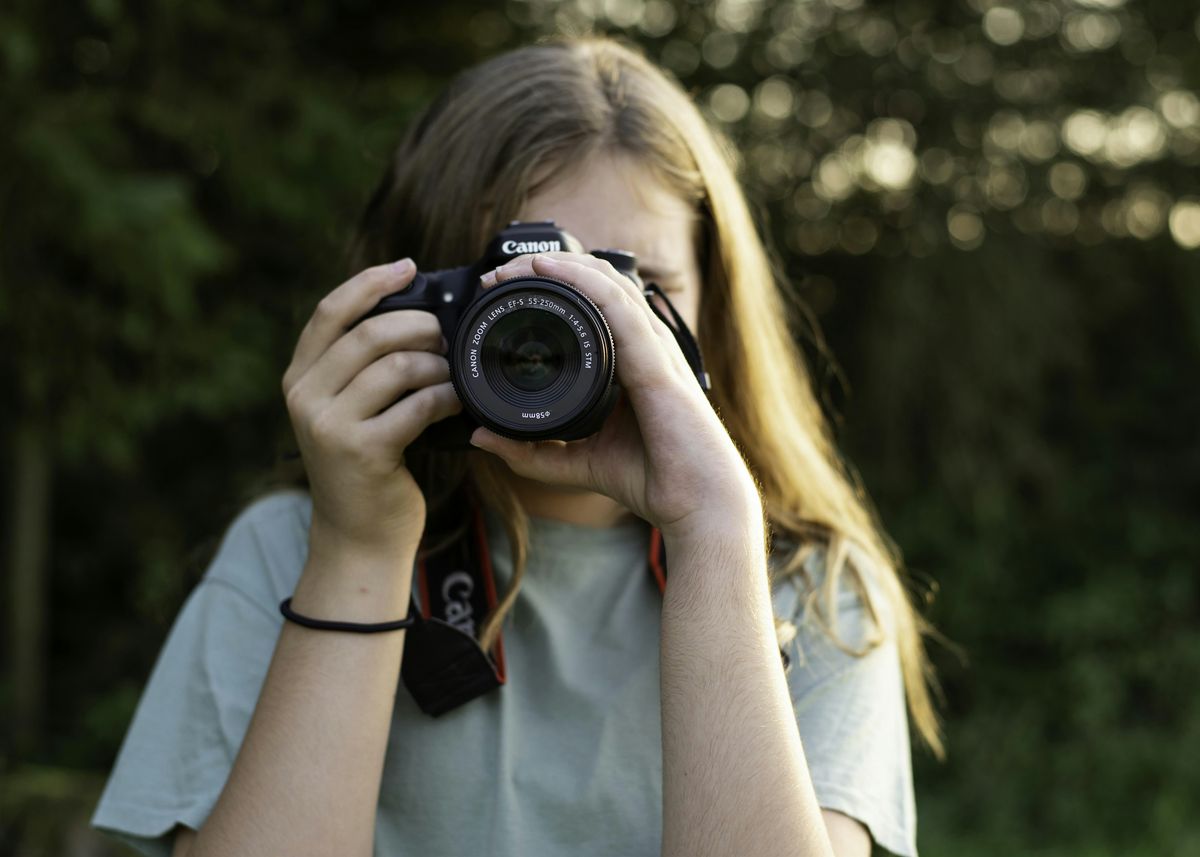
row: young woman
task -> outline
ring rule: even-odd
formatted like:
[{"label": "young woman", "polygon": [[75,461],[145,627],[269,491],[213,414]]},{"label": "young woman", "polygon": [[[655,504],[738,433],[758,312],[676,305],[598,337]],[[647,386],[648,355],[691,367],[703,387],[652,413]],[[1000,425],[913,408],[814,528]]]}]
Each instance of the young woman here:
[{"label": "young woman", "polygon": [[[148,684],[93,822],[148,854],[527,855],[868,855],[872,840],[898,855],[916,854],[906,699],[918,733],[939,750],[916,614],[904,595],[894,551],[839,461],[791,335],[781,295],[723,146],[682,90],[642,57],[608,40],[585,40],[531,46],[488,61],[458,78],[403,139],[362,223],[349,279],[322,300],[301,334],[282,384],[307,478],[304,489],[274,492],[243,510],[178,618]],[[706,398],[677,344],[634,283],[591,254],[521,255],[483,278],[485,286],[540,274],[568,283],[599,306],[612,331],[623,400],[597,433],[581,441],[521,443],[476,429],[472,452],[405,453],[425,428],[458,412],[439,324],[427,311],[401,310],[354,322],[422,271],[469,264],[498,230],[513,220],[554,220],[590,249],[617,247],[635,252],[643,279],[660,283],[697,337],[713,382]],[[360,624],[406,617],[425,526],[465,484],[481,505],[500,598],[478,634],[484,651],[505,653],[507,683],[434,719],[421,713],[399,679],[408,630],[347,634],[284,621],[277,606],[286,597],[299,615]],[[647,569],[652,526],[665,544],[669,573],[662,594]]]}]

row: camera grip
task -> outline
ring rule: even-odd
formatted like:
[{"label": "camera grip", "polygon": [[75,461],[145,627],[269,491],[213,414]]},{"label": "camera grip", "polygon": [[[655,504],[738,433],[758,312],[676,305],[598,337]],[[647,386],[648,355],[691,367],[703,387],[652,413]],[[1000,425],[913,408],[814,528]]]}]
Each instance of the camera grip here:
[{"label": "camera grip", "polygon": [[384,297],[358,321],[359,322],[384,312],[406,309],[415,309],[433,312],[439,308],[441,301],[439,290],[432,288],[429,278],[419,272],[414,275],[413,279],[405,288]]},{"label": "camera grip", "polygon": [[[356,321],[355,325],[382,313],[401,310],[418,310],[434,313],[448,342],[452,340],[461,307],[456,290],[466,284],[466,278],[461,278],[462,284],[437,272],[427,275],[418,272],[407,287],[384,297],[371,309]],[[417,453],[443,451],[450,449],[472,449],[469,438],[477,423],[460,414],[439,421],[427,427],[408,447],[408,451]]]}]

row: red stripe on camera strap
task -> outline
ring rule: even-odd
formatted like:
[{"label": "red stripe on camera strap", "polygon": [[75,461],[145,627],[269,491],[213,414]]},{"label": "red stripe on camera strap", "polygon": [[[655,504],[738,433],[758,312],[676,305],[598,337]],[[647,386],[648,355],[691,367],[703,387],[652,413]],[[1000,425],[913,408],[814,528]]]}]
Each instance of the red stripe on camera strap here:
[{"label": "red stripe on camera strap", "polygon": [[660,530],[654,527],[651,532],[650,544],[648,554],[648,561],[649,567],[661,594],[665,592],[666,584],[666,567],[665,548]]},{"label": "red stripe on camera strap", "polygon": [[[485,525],[481,509],[474,507],[474,526],[477,548],[481,561],[480,567],[484,578],[489,613],[495,606],[498,600],[496,590]],[[495,644],[497,672],[501,684],[506,683],[506,670],[503,645],[502,633],[498,633]]]}]

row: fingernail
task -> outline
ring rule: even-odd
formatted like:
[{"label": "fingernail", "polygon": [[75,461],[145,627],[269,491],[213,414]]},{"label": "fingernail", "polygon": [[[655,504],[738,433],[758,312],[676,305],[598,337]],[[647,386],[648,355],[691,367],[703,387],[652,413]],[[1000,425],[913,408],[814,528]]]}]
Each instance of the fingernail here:
[{"label": "fingernail", "polygon": [[403,275],[408,273],[416,267],[413,261],[410,257],[405,257],[393,263],[397,273]]},{"label": "fingernail", "polygon": [[495,285],[497,278],[497,272],[493,270],[486,273],[480,277],[480,283],[483,288],[489,288]]},{"label": "fingernail", "polygon": [[449,345],[447,340],[444,334],[441,339],[441,352],[443,355],[447,354],[449,349]]}]

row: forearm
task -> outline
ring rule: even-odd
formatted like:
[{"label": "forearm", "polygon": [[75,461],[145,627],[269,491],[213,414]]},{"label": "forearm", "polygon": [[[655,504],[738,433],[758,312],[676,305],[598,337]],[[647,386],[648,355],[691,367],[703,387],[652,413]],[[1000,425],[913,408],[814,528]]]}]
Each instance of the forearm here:
[{"label": "forearm", "polygon": [[[261,857],[341,854],[350,857],[368,857],[372,852],[379,791],[406,630],[366,633],[315,630],[285,621],[252,718],[226,784],[211,815],[198,834],[188,857]],[[311,555],[293,595],[292,607],[301,615],[358,622],[378,622],[396,619],[408,613],[413,552],[385,559],[330,552],[323,556]]]},{"label": "forearm", "polygon": [[669,572],[662,613],[661,664],[663,758],[663,857],[703,855],[828,855],[832,852],[809,776],[781,663],[773,622],[761,520],[756,511],[727,517],[717,526],[695,529],[687,536],[666,537]]}]

